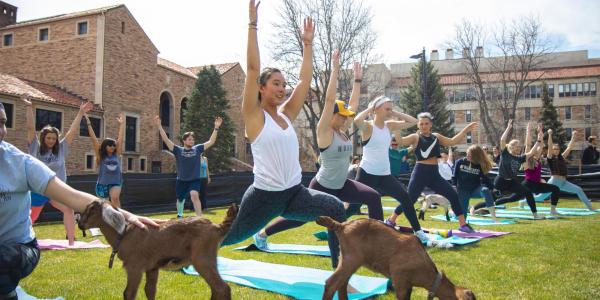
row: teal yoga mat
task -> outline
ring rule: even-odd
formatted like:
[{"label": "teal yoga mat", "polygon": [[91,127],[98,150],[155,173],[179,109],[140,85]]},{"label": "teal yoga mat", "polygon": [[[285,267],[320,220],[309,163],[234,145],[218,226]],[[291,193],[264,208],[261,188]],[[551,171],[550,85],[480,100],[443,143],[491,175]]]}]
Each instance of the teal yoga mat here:
[{"label": "teal yoga mat", "polygon": [[[563,211],[559,210],[558,213],[563,216],[587,216],[596,214],[595,212],[587,211]],[[513,210],[497,210],[497,213],[508,214],[530,215],[531,215],[531,213],[529,209],[525,210],[515,209]],[[548,211],[539,210],[538,208],[538,212],[545,213],[549,213],[549,209]]]},{"label": "teal yoga mat", "polygon": [[[599,212],[600,212],[600,210],[597,210],[591,211],[586,208],[562,208],[558,207],[557,210],[559,214],[569,216],[582,216],[593,215]],[[547,213],[550,212],[550,207],[542,207],[538,206],[537,209],[539,212],[543,212]],[[528,207],[524,207],[514,206],[510,208],[514,210],[519,210],[530,211]]]},{"label": "teal yoga mat", "polygon": [[[507,225],[516,224],[517,222],[510,220],[498,220],[498,222],[494,222],[493,219],[468,216],[467,219],[467,223],[474,225],[482,226],[495,225]],[[436,215],[431,217],[433,219],[438,221],[442,221],[446,222],[446,217],[443,215]],[[458,222],[458,218],[452,217],[450,222]]]},{"label": "teal yoga mat", "polygon": [[[325,280],[330,277],[333,271],[261,262],[253,260],[236,260],[220,257],[218,259],[218,270],[222,278],[226,281],[235,283],[241,285],[264,290],[285,295],[297,299],[321,299],[324,289]],[[349,299],[363,299],[386,293],[389,282],[387,278],[353,275],[349,281],[349,285],[353,287],[357,292],[348,294]],[[194,270],[193,266],[188,266],[182,270],[185,274],[198,276],[198,273]]]},{"label": "teal yoga mat", "polygon": [[268,243],[268,249],[259,249],[255,244],[251,244],[247,246],[238,247],[234,250],[255,251],[262,251],[270,253],[277,253],[298,254],[302,254],[320,256],[324,256],[329,257],[331,254],[328,246],[310,245],[288,244],[278,244]]},{"label": "teal yoga mat", "polygon": [[[497,211],[496,212],[496,217],[498,218],[515,219],[519,219],[534,220],[534,218],[531,212],[523,211],[509,211],[503,212],[499,210]],[[557,219],[556,217],[549,215],[545,215],[541,214],[539,215],[545,219]],[[490,217],[489,213],[488,215],[487,213],[486,217]]]}]

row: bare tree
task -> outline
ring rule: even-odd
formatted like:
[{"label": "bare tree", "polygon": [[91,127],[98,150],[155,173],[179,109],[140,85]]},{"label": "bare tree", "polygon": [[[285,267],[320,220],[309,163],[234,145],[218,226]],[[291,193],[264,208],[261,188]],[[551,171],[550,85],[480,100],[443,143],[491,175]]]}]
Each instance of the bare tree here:
[{"label": "bare tree", "polygon": [[[515,118],[518,101],[525,89],[542,78],[545,72],[540,67],[547,61],[546,57],[553,51],[552,43],[546,37],[542,30],[540,21],[534,17],[530,16],[515,19],[509,22],[503,21],[497,24],[492,30],[488,30],[485,26],[465,19],[455,26],[455,36],[448,46],[458,51],[462,51],[463,57],[460,61],[464,68],[466,80],[472,85],[476,92],[476,99],[479,105],[480,119],[485,129],[489,142],[496,145],[500,139],[501,132],[509,119]],[[483,48],[492,49],[490,53],[498,55],[486,59],[483,54]],[[503,120],[498,120],[497,111],[501,114]],[[488,31],[492,31],[491,38],[488,37]]]},{"label": "bare tree", "polygon": [[[316,151],[316,128],[325,100],[325,92],[328,85],[332,68],[332,54],[336,48],[340,50],[340,68],[347,71],[340,72],[338,90],[341,98],[346,99],[350,97],[351,92],[353,75],[349,66],[354,62],[360,62],[364,67],[378,57],[373,52],[377,36],[371,27],[372,14],[370,8],[364,5],[361,0],[283,0],[279,11],[280,19],[274,25],[277,29],[273,48],[274,58],[285,73],[289,84],[293,86],[297,80],[298,69],[301,63],[303,50],[299,27],[304,16],[311,16],[317,25],[313,45],[314,56],[312,89],[303,106],[303,111],[312,135],[312,146]],[[362,85],[368,85],[367,81]]]}]

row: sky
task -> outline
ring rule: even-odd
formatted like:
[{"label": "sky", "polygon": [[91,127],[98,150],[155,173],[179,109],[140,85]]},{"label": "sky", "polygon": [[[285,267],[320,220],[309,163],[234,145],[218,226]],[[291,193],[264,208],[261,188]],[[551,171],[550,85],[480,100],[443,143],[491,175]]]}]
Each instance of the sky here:
[{"label": "sky", "polygon": [[[380,55],[383,63],[389,64],[393,63],[410,62],[409,56],[419,52],[425,46],[428,56],[432,49],[439,49],[440,59],[444,57],[446,43],[452,38],[455,24],[464,18],[492,25],[503,19],[508,20],[518,17],[531,15],[539,18],[543,28],[557,43],[557,51],[589,50],[589,57],[600,57],[600,1],[594,0],[494,0],[486,1],[458,0],[454,1],[440,0],[421,0],[415,1],[393,0],[363,0],[364,4],[372,9],[372,27],[379,37],[374,52]],[[124,3],[160,52],[159,56],[186,67],[221,63],[240,62],[245,70],[246,31],[248,20],[248,0],[173,0],[167,1],[137,0],[2,0],[18,8],[18,21],[22,21]],[[263,0],[259,8],[259,42],[262,66],[276,66],[268,47],[276,32],[269,25],[278,19],[278,10],[281,5],[281,0]]]}]

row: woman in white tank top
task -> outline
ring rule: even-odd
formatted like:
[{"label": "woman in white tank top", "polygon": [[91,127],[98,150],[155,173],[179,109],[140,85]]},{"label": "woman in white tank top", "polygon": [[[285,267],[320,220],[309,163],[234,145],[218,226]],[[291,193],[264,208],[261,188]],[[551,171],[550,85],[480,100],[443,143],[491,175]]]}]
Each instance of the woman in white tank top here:
[{"label": "woman in white tank top", "polygon": [[[292,125],[302,107],[309,90],[312,76],[312,44],[314,32],[314,24],[310,16],[304,20],[302,37],[303,49],[303,57],[298,84],[289,98],[285,101],[286,91],[286,82],[279,69],[267,68],[259,74],[260,65],[257,38],[257,5],[251,0],[249,10],[250,21],[248,31],[247,74],[243,96],[242,109],[246,134],[251,143],[254,165],[254,182],[246,191],[243,197],[238,215],[222,245],[231,245],[242,241],[256,233],[275,217],[282,216],[287,219],[306,222],[315,220],[318,216],[329,216],[339,221],[345,221],[344,204],[335,197],[325,193],[308,189],[301,185],[301,169],[299,163],[299,147],[297,137]],[[329,237],[329,244],[332,256],[332,266],[337,267],[339,248],[336,235],[331,233]]]}]

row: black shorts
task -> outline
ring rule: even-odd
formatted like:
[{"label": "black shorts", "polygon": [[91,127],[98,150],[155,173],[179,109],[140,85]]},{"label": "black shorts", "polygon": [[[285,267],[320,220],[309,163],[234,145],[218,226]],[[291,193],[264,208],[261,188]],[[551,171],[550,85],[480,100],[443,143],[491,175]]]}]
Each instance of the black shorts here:
[{"label": "black shorts", "polygon": [[177,180],[176,183],[176,193],[177,199],[182,200],[186,199],[189,195],[190,191],[193,191],[200,192],[200,179],[196,179],[196,180],[189,181],[185,181]]}]

